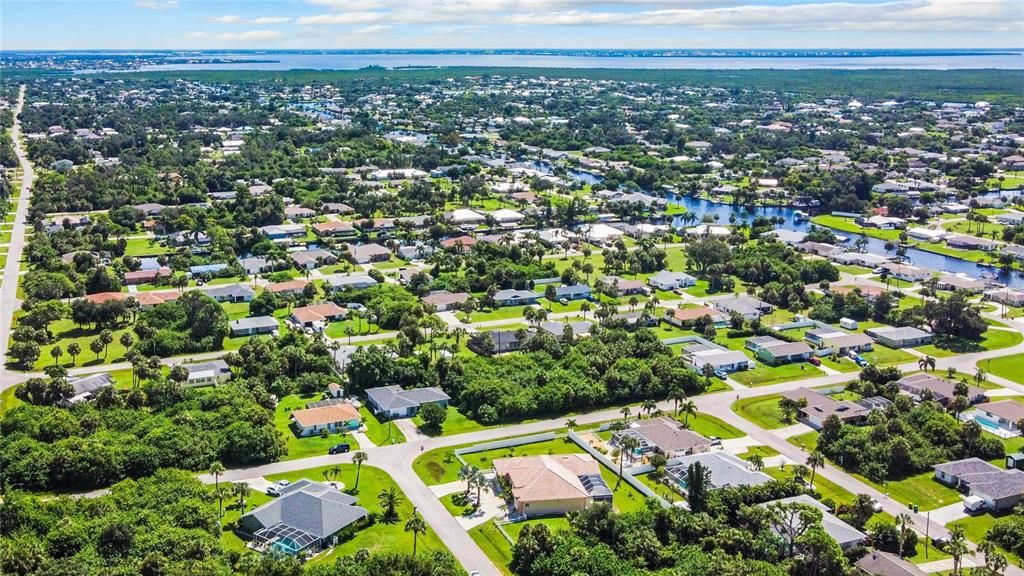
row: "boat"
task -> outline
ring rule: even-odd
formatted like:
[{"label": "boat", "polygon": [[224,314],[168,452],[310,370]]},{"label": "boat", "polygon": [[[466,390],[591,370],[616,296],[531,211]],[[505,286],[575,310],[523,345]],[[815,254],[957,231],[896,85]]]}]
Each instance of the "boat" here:
[{"label": "boat", "polygon": [[796,210],[794,213],[794,222],[800,222],[809,221],[810,217],[807,213],[801,210]]}]

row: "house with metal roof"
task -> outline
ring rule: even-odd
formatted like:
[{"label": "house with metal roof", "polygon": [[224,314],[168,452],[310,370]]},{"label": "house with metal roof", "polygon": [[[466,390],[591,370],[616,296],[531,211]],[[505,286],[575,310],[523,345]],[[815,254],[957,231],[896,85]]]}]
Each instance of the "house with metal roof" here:
[{"label": "house with metal roof", "polygon": [[585,284],[575,284],[573,285],[559,286],[555,288],[555,297],[557,301],[563,299],[570,300],[590,299],[593,297],[591,287]]},{"label": "house with metal roof", "polygon": [[184,385],[186,387],[195,387],[215,385],[228,381],[232,375],[230,368],[224,359],[215,359],[207,362],[181,365],[186,369],[188,375]]},{"label": "house with metal roof", "polygon": [[789,342],[770,336],[755,336],[746,340],[745,347],[754,352],[756,357],[767,364],[774,366],[789,363],[805,361],[813,355],[813,349],[804,342]]},{"label": "house with metal roof", "polygon": [[267,334],[275,332],[280,327],[277,319],[270,316],[256,316],[236,319],[230,322],[231,335],[234,337],[241,336],[248,336],[260,334]]},{"label": "house with metal roof", "polygon": [[334,273],[320,276],[322,281],[333,290],[362,289],[368,288],[377,284],[376,280],[367,274],[348,274]]},{"label": "house with metal roof", "polygon": [[365,389],[368,405],[376,415],[388,418],[401,418],[415,416],[424,404],[433,403],[446,407],[451,398],[438,387],[428,387],[405,390],[399,385]]},{"label": "house with metal roof", "polygon": [[342,492],[327,484],[302,479],[282,489],[279,497],[239,517],[236,531],[241,537],[252,540],[256,547],[268,551],[293,555],[301,552],[316,551],[332,546],[336,541],[338,533],[369,515],[366,509],[357,505],[358,499]]},{"label": "house with metal roof", "polygon": [[657,289],[665,291],[670,291],[679,288],[690,287],[696,285],[696,278],[683,272],[675,272],[663,270],[651,276],[647,279],[648,284]]},{"label": "house with metal roof", "polygon": [[542,295],[530,290],[504,289],[496,292],[493,298],[495,303],[499,306],[514,306],[532,304],[536,304],[539,299]]},{"label": "house with metal roof", "polygon": [[81,402],[89,400],[98,392],[113,385],[113,379],[111,375],[107,373],[98,373],[80,377],[69,377],[66,382],[72,387],[73,395],[67,398],[64,398],[57,402],[58,405],[68,407]]}]

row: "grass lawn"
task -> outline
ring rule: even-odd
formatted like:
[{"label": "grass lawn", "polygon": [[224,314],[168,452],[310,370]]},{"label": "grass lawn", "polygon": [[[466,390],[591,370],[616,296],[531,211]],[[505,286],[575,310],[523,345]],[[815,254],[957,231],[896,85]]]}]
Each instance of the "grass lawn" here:
[{"label": "grass lawn", "polygon": [[137,257],[142,256],[152,256],[164,254],[171,252],[171,249],[155,241],[155,239],[146,237],[132,237],[127,239],[127,244],[124,255]]},{"label": "grass lawn", "polygon": [[1024,353],[1021,354],[1011,355],[990,359],[978,364],[991,374],[1001,377],[1020,384],[1024,384],[1024,371],[1021,370],[1021,366],[1024,366]]},{"label": "grass lawn", "polygon": [[570,526],[568,519],[562,515],[555,517],[529,519],[521,522],[518,522],[502,525],[505,530],[513,540],[518,540],[519,536],[524,528],[528,525],[538,525],[542,524],[548,527],[550,531],[555,532],[561,530],[568,530]]},{"label": "grass lawn", "polygon": [[[121,335],[129,332],[137,342],[138,338],[128,326],[112,330],[113,340],[109,345],[105,355],[102,351],[98,357],[89,348],[90,343],[100,335],[102,329],[90,329],[76,326],[70,319],[62,319],[49,324],[49,329],[55,336],[57,342],[41,346],[41,355],[34,365],[35,369],[41,370],[55,362],[49,352],[56,346],[60,346],[64,353],[60,360],[65,367],[88,366],[117,362],[122,361],[127,350],[120,342]],[[71,357],[67,352],[68,346],[73,342],[77,342],[82,351],[73,362]]]},{"label": "grass lawn", "polygon": [[522,318],[522,314],[526,306],[507,306],[505,307],[500,307],[490,310],[474,312],[471,316],[471,322],[480,322],[498,320],[505,320],[518,319]]},{"label": "grass lawn", "polygon": [[680,420],[686,419],[688,428],[706,437],[715,436],[722,439],[730,439],[739,438],[745,436],[743,432],[718,418],[709,414],[699,413],[688,418],[684,415],[680,415]]},{"label": "grass lawn", "polygon": [[286,440],[288,453],[282,460],[289,460],[314,456],[326,455],[330,447],[342,442],[350,444],[353,451],[360,449],[357,440],[350,434],[331,434],[324,438],[319,435],[301,438],[294,433],[289,425],[290,415],[293,410],[304,408],[306,403],[316,401],[322,398],[320,393],[305,395],[294,394],[286,396],[280,400],[275,410],[274,419],[275,428],[281,433]]},{"label": "grass lawn", "polygon": [[[855,495],[820,475],[816,474],[814,478],[814,488],[821,496],[821,500],[831,500],[835,505],[852,503],[857,499]],[[762,471],[774,478],[780,480],[787,480],[792,478],[792,471],[795,467],[791,465],[783,469],[776,467],[766,467]],[[805,480],[810,481],[810,476],[807,476]]]},{"label": "grass lawn", "polygon": [[898,241],[900,230],[882,230],[874,228],[864,228],[856,224],[853,219],[829,215],[821,215],[812,217],[811,221],[815,224],[828,227],[845,232],[859,234],[884,240]]},{"label": "grass lawn", "polygon": [[[990,513],[986,513],[960,519],[948,524],[947,527],[959,526],[963,528],[965,535],[971,542],[978,543],[982,542],[990,529],[1004,516],[996,517]],[[1019,566],[1022,564],[1022,559],[1000,547],[1000,550],[1007,558],[1010,562]]]},{"label": "grass lawn", "polygon": [[780,453],[770,446],[757,445],[753,446],[750,446],[747,451],[737,455],[740,459],[749,460],[752,456],[757,455],[763,458],[766,458],[778,455]]},{"label": "grass lawn", "polygon": [[959,339],[949,339],[937,338],[935,343],[915,348],[921,352],[936,357],[946,357],[964,353],[979,352],[987,350],[996,350],[1017,345],[1024,339],[1024,335],[1012,330],[989,329],[983,335],[982,340],[978,341]]},{"label": "grass lawn", "polygon": [[786,364],[779,366],[770,366],[759,364],[755,369],[736,372],[730,375],[734,380],[747,386],[761,386],[802,379],[823,376],[824,374],[821,370],[807,363],[798,363],[794,364]]},{"label": "grass lawn", "polygon": [[858,474],[850,474],[859,480],[887,494],[893,499],[904,504],[917,504],[921,510],[931,510],[960,501],[960,495],[956,490],[946,487],[933,479],[933,472],[928,471],[897,481],[890,481],[882,485]]},{"label": "grass lawn", "polygon": [[[327,555],[314,559],[318,563],[328,561],[332,562],[340,556],[352,554],[364,548],[372,552],[381,552],[385,551],[410,553],[413,545],[412,534],[404,530],[405,521],[412,515],[413,505],[404,497],[397,509],[398,521],[387,523],[380,521],[362,530],[349,540],[339,544]],[[393,479],[383,470],[364,464],[361,468],[358,492],[354,492],[355,486],[356,467],[350,464],[343,466],[338,481],[344,483],[346,492],[358,497],[360,506],[364,507],[370,512],[382,515],[383,511],[377,500],[378,494],[391,487],[398,488]],[[323,472],[331,467],[323,467],[265,476],[268,481],[289,480],[293,482],[303,478],[314,480],[323,481]],[[418,550],[438,549],[447,550],[433,529],[428,529],[427,533],[419,537]]]},{"label": "grass lawn", "polygon": [[782,428],[795,422],[785,423],[782,419],[782,414],[779,408],[778,403],[782,396],[778,394],[768,395],[741,399],[733,403],[732,408],[737,414],[760,427],[768,430]]},{"label": "grass lawn", "polygon": [[[463,455],[466,462],[483,470],[490,468],[492,459],[503,457],[554,454],[583,453],[582,449],[573,442],[565,438],[557,438],[553,440],[528,444],[507,448]],[[456,449],[472,445],[439,448],[425,452],[413,461],[413,469],[427,485],[441,484],[458,480],[457,475],[460,464],[454,453]]]},{"label": "grass lawn", "polygon": [[507,576],[512,576],[508,566],[512,558],[512,546],[500,532],[493,522],[489,521],[468,530],[469,535],[491,561]]},{"label": "grass lawn", "polygon": [[916,359],[916,356],[902,350],[887,348],[883,346],[875,346],[871,352],[861,353],[861,356],[870,363],[880,366],[884,366],[897,365],[912,362]]},{"label": "grass lawn", "polygon": [[844,272],[853,275],[863,275],[871,273],[871,269],[859,266],[851,265],[837,265],[835,266],[840,272]]},{"label": "grass lawn", "polygon": [[399,427],[390,422],[380,422],[374,414],[364,405],[360,407],[359,411],[366,429],[365,433],[369,440],[378,446],[401,443],[406,440],[402,432]]},{"label": "grass lawn", "polygon": [[[452,405],[447,406],[447,417],[443,424],[440,434],[430,434],[444,436],[458,434],[491,428],[496,426],[486,426],[468,418]],[[422,429],[424,423],[421,417],[418,415],[411,420],[425,433],[427,432]]]},{"label": "grass lawn", "polygon": [[800,447],[807,452],[811,452],[815,449],[819,432],[815,431],[810,431],[802,434],[793,436],[788,438],[787,441],[795,446]]}]

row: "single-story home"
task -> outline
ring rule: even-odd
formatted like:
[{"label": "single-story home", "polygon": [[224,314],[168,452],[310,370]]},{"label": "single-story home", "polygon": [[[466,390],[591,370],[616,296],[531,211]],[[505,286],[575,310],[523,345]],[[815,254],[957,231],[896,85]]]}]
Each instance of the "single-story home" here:
[{"label": "single-story home", "polygon": [[320,434],[323,429],[333,433],[343,429],[347,431],[358,429],[362,423],[358,410],[351,404],[343,400],[333,398],[316,403],[320,405],[292,411],[291,416],[291,426],[299,436],[304,437]]},{"label": "single-story home", "polygon": [[810,358],[814,350],[804,342],[789,342],[770,336],[756,336],[747,339],[744,346],[755,353],[756,357],[767,364],[774,366],[789,363],[805,361]]},{"label": "single-story home", "polygon": [[620,296],[641,295],[645,295],[649,293],[649,289],[647,288],[642,280],[630,280],[614,276],[604,276],[601,279],[604,284],[618,292]]},{"label": "single-story home", "polygon": [[281,489],[279,496],[243,515],[238,520],[236,532],[242,537],[253,540],[257,546],[267,550],[293,555],[306,551],[317,551],[333,545],[339,532],[370,514],[367,510],[357,505],[358,499],[342,492],[329,485],[304,478]]},{"label": "single-story home", "polygon": [[[927,373],[923,372],[906,376],[897,381],[900,390],[919,401],[926,390],[930,392],[932,399],[945,406],[952,400],[955,395],[956,383]],[[967,400],[972,405],[984,402],[988,399],[984,390],[975,386],[967,385]]]},{"label": "single-story home", "polygon": [[928,576],[928,573],[911,563],[894,554],[878,550],[873,550],[859,559],[854,565],[867,576]]},{"label": "single-story home", "polygon": [[237,319],[230,322],[231,335],[234,337],[241,336],[247,336],[259,334],[272,333],[279,329],[279,324],[276,318],[269,316],[258,316]]},{"label": "single-story home", "polygon": [[358,290],[372,287],[378,283],[374,278],[364,273],[352,273],[346,274],[336,273],[321,276],[321,280],[334,291],[351,289]]},{"label": "single-story home", "polygon": [[746,294],[736,294],[708,301],[713,307],[727,314],[735,312],[742,316],[746,320],[752,320],[760,318],[763,314],[770,314],[774,309],[773,305]]},{"label": "single-story home", "polygon": [[204,293],[218,302],[224,302],[239,303],[250,302],[255,296],[255,291],[246,284],[238,283],[233,284],[212,286],[203,290]]},{"label": "single-story home", "polygon": [[492,464],[497,476],[506,480],[511,487],[510,516],[526,518],[563,515],[569,512],[583,510],[595,502],[611,502],[613,494],[601,476],[600,464],[587,454],[525,456],[495,459]]},{"label": "single-story home", "polygon": [[67,382],[72,388],[72,396],[63,399],[57,402],[58,405],[68,407],[81,402],[89,400],[98,392],[113,385],[113,377],[107,373],[98,373],[80,377],[68,377]]},{"label": "single-story home", "polygon": [[867,535],[834,515],[826,505],[806,494],[781,499],[760,505],[767,506],[774,504],[788,504],[797,503],[818,509],[822,514],[821,526],[824,531],[836,541],[843,550],[847,550],[858,545],[866,539]]},{"label": "single-story home", "polygon": [[289,255],[297,268],[307,270],[312,270],[322,265],[327,265],[337,262],[338,258],[332,253],[323,249],[317,248],[291,253]]},{"label": "single-story home", "polygon": [[635,421],[629,424],[627,428],[614,433],[611,440],[613,445],[621,446],[623,438],[630,437],[636,439],[639,445],[637,449],[638,454],[658,453],[663,455],[667,458],[673,458],[690,454],[708,452],[711,447],[711,441],[703,436],[684,428],[679,421],[663,416],[655,418]]},{"label": "single-story home", "polygon": [[555,299],[559,300],[563,299],[570,300],[592,299],[592,289],[587,284],[575,284],[573,285],[559,286],[555,288]]},{"label": "single-story home", "polygon": [[771,477],[762,472],[751,470],[747,462],[728,452],[710,452],[696,453],[676,458],[670,459],[665,469],[666,474],[682,489],[686,491],[688,484],[687,477],[690,466],[699,462],[710,474],[709,489],[716,489],[729,487],[761,485],[772,481]]},{"label": "single-story home", "polygon": [[737,350],[731,350],[709,343],[698,342],[684,347],[682,352],[683,358],[689,362],[696,370],[700,371],[709,364],[714,371],[734,372],[754,368],[756,364],[742,352]]},{"label": "single-story home", "polygon": [[357,264],[367,264],[373,262],[381,262],[390,260],[391,256],[391,251],[385,247],[375,243],[369,243],[361,245],[349,247],[348,255],[350,260]]},{"label": "single-story home", "polygon": [[353,237],[358,235],[358,232],[350,222],[342,221],[328,221],[314,224],[311,227],[314,233],[320,237]]},{"label": "single-story home", "polygon": [[124,272],[124,283],[127,285],[135,285],[153,282],[166,277],[170,277],[173,273],[170,268],[164,266],[154,270],[141,270]]},{"label": "single-story home", "polygon": [[514,306],[521,305],[536,304],[542,295],[530,290],[504,289],[495,293],[493,299],[497,306]]},{"label": "single-story home", "polygon": [[985,509],[994,512],[1011,510],[1024,499],[1024,471],[1015,469],[1005,470],[978,458],[970,458],[932,466],[935,470],[934,479],[942,483],[955,488],[968,495],[979,498],[983,501]]},{"label": "single-story home", "polygon": [[976,406],[974,412],[969,416],[984,427],[996,430],[1005,434],[1024,434],[1024,430],[1020,429],[1020,423],[1024,421],[1024,403],[1014,400],[1003,400],[995,402],[984,403]]},{"label": "single-story home", "polygon": [[697,279],[683,272],[674,272],[662,270],[648,278],[648,284],[657,289],[667,291],[694,286]]},{"label": "single-story home", "polygon": [[804,338],[812,345],[822,350],[828,349],[832,353],[843,357],[851,352],[860,352],[872,350],[874,342],[872,338],[862,333],[851,333],[830,327],[819,327],[805,331]]},{"label": "single-story home", "polygon": [[295,279],[293,280],[266,285],[266,290],[279,295],[297,295],[302,293],[305,288],[309,283],[309,281],[302,279]]},{"label": "single-story home", "polygon": [[310,327],[317,323],[327,323],[337,321],[344,319],[347,314],[348,310],[332,302],[324,302],[301,307],[293,308],[289,317],[291,321],[300,326],[306,328]]},{"label": "single-story home", "polygon": [[572,321],[568,322],[558,321],[549,321],[540,323],[539,329],[553,336],[556,340],[561,341],[564,339],[567,326],[571,330],[574,337],[588,336],[593,326],[592,322],[586,321]]},{"label": "single-story home", "polygon": [[438,312],[448,311],[454,309],[471,298],[471,295],[463,292],[455,293],[445,290],[441,290],[431,292],[421,298],[422,302],[435,307]]},{"label": "single-story home", "polygon": [[490,339],[490,349],[487,348],[487,339],[478,337],[470,337],[467,342],[467,347],[474,352],[481,355],[490,355],[518,351],[522,346],[525,340],[520,338],[518,330],[502,330],[498,329],[485,332]]},{"label": "single-story home", "polygon": [[864,333],[875,339],[876,342],[890,348],[898,348],[913,347],[929,343],[935,338],[932,333],[911,326],[897,327],[883,326],[879,327],[866,329]]},{"label": "single-story home", "polygon": [[228,381],[232,375],[231,369],[224,359],[215,359],[207,362],[188,364],[181,364],[187,371],[188,375],[184,385],[186,387],[197,387],[215,385]]},{"label": "single-story home", "polygon": [[710,307],[704,306],[689,308],[681,308],[667,309],[664,317],[666,322],[672,325],[684,328],[688,328],[701,318],[708,316],[716,327],[723,327],[729,325],[730,320],[729,315]]},{"label": "single-story home", "polygon": [[365,392],[367,397],[368,405],[376,415],[391,418],[411,417],[418,413],[422,405],[429,403],[435,403],[447,408],[450,397],[438,387],[428,387],[405,390],[401,387],[396,385],[366,389]]}]

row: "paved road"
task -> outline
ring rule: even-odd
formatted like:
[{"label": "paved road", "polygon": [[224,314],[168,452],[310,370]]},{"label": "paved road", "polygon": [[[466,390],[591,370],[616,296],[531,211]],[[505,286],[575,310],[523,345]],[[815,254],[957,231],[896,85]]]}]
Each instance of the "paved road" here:
[{"label": "paved road", "polygon": [[29,206],[29,198],[34,175],[34,171],[21,141],[22,132],[19,117],[24,105],[26,88],[23,84],[19,92],[15,113],[12,135],[16,154],[23,172],[20,193],[16,207],[16,215],[14,220],[0,292],[0,365],[6,356],[14,313],[20,305],[17,295],[20,262],[25,244],[26,223]]}]

